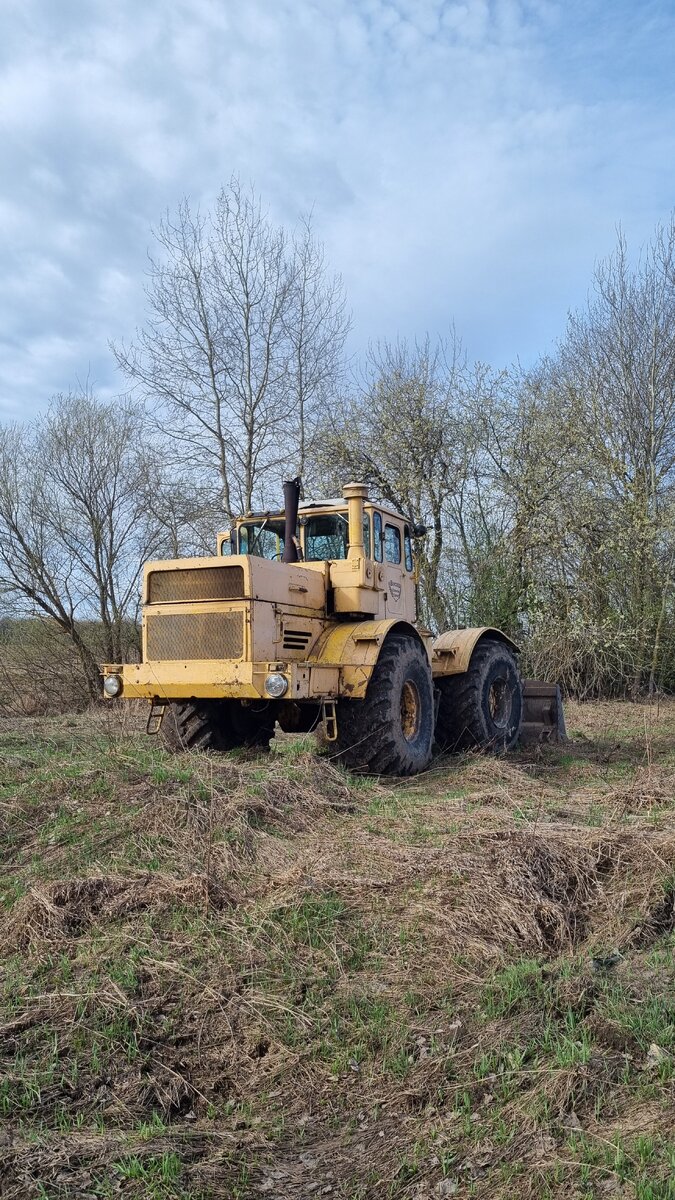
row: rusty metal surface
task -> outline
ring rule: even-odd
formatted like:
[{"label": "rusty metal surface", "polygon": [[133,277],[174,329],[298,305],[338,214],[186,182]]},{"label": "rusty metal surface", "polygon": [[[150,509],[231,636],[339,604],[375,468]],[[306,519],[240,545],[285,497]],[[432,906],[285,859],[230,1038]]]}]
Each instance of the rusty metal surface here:
[{"label": "rusty metal surface", "polygon": [[523,722],[519,741],[524,745],[543,742],[554,743],[565,742],[567,738],[561,690],[558,685],[536,680],[523,680]]},{"label": "rusty metal surface", "polygon": [[177,661],[239,659],[243,656],[244,615],[243,611],[202,613],[190,612],[161,615],[148,615],[146,623],[146,658],[152,661]]},{"label": "rusty metal surface", "polygon": [[474,649],[481,638],[488,636],[504,643],[517,653],[519,648],[507,635],[492,627],[473,627],[447,631],[434,640],[432,650],[432,671],[435,678],[447,675],[465,673],[468,669]]}]

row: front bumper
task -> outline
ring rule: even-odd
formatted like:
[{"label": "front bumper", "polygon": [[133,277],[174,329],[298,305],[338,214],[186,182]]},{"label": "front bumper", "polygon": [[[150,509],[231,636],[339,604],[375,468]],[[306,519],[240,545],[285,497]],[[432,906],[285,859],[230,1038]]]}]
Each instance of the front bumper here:
[{"label": "front bumper", "polygon": [[227,660],[219,662],[191,660],[183,663],[173,661],[118,665],[106,664],[101,668],[102,676],[117,675],[122,679],[121,697],[127,699],[169,700],[210,699],[269,699],[264,687],[266,677],[271,673],[283,674],[290,684],[282,699],[290,701],[331,699],[339,697],[341,671],[339,666],[306,663],[252,662]]}]

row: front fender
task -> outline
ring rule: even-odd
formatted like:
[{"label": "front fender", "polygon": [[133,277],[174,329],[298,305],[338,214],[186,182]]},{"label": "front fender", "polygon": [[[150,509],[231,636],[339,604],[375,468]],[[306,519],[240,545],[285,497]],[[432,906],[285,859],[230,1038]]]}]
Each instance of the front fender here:
[{"label": "front fender", "polygon": [[388,620],[350,622],[331,625],[321,636],[307,659],[310,664],[320,666],[338,666],[340,670],[340,696],[362,700],[365,696],[368,684],[386,637],[395,627],[406,631],[425,646],[425,641],[417,630],[407,622],[393,618]]},{"label": "front fender", "polygon": [[490,627],[474,627],[447,631],[434,640],[432,647],[432,671],[434,678],[448,675],[466,673],[474,650],[480,640],[489,639],[501,641],[510,647],[515,653],[519,653],[519,648],[513,640],[497,628]]}]

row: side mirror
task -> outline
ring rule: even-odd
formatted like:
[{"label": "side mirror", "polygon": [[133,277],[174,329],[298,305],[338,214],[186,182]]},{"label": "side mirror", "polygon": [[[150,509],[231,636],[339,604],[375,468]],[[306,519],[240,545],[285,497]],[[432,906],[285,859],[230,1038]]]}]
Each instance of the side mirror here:
[{"label": "side mirror", "polygon": [[419,539],[423,537],[427,534],[427,527],[423,524],[417,523],[412,526],[412,537],[415,539]]}]

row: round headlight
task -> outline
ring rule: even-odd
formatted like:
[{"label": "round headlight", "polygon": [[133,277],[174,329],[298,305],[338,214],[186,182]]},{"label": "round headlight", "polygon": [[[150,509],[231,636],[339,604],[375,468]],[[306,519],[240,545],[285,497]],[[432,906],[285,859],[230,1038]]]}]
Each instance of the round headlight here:
[{"label": "round headlight", "polygon": [[122,691],[122,681],[121,676],[114,674],[105,677],[103,685],[104,692],[110,697],[116,697]]},{"label": "round headlight", "polygon": [[283,696],[288,688],[288,681],[282,674],[276,673],[272,673],[266,677],[264,686],[267,694],[273,698],[279,698]]}]

